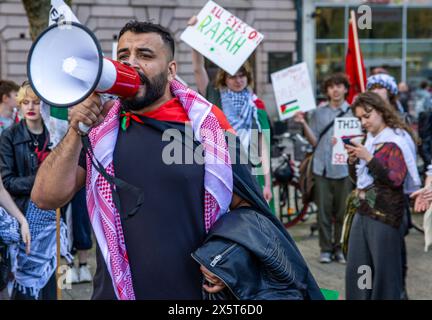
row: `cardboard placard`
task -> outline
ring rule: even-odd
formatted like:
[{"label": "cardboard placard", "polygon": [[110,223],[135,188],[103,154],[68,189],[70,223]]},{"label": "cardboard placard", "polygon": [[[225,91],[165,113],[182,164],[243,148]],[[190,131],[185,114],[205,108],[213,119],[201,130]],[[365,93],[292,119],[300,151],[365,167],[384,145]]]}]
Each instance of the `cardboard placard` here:
[{"label": "cardboard placard", "polygon": [[355,117],[339,117],[335,118],[334,129],[334,136],[337,140],[337,144],[333,146],[332,159],[332,165],[347,165],[348,155],[341,137],[345,136],[358,135],[362,134],[361,125],[360,121]]},{"label": "cardboard placard", "polygon": [[275,95],[279,117],[281,121],[288,119],[295,115],[295,113],[301,111],[306,112],[316,108],[316,104],[308,71],[307,66],[304,62],[271,74],[272,83]]},{"label": "cardboard placard", "polygon": [[181,40],[185,42],[228,73],[234,75],[253,52],[265,36],[217,4],[213,1],[209,1],[200,12],[197,16],[198,22],[193,26],[187,27],[181,36]]}]

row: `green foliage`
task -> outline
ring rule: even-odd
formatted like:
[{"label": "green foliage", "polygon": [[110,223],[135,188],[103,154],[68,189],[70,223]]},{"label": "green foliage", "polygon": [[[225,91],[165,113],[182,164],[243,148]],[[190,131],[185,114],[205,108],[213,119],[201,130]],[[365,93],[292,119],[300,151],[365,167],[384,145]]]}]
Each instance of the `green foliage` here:
[{"label": "green foliage", "polygon": [[[22,0],[24,7],[26,11],[30,26],[30,35],[32,40],[35,40],[38,35],[48,26],[48,19],[51,0]],[[63,0],[67,5],[71,6],[73,0]]]}]

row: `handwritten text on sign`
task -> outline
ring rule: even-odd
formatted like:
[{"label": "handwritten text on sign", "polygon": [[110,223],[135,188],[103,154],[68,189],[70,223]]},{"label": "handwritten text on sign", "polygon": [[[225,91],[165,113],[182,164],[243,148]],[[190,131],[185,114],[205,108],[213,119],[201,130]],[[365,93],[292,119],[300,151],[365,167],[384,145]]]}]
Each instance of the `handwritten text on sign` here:
[{"label": "handwritten text on sign", "polygon": [[272,82],[276,100],[278,107],[278,111],[281,122],[282,121],[295,115],[295,113],[301,111],[305,112],[316,108],[316,105],[308,70],[306,63],[301,63],[271,74]]},{"label": "handwritten text on sign", "polygon": [[223,69],[232,75],[234,75],[256,48],[263,39],[263,35],[223,8],[210,0],[204,7],[198,15],[198,23],[193,26],[187,28],[181,35],[182,40]]},{"label": "handwritten text on sign", "polygon": [[332,164],[337,165],[346,165],[347,163],[348,155],[341,137],[345,136],[358,135],[362,133],[361,128],[361,123],[357,118],[353,117],[340,117],[335,119],[334,130],[334,136],[338,142],[334,145],[333,149],[332,158]]}]

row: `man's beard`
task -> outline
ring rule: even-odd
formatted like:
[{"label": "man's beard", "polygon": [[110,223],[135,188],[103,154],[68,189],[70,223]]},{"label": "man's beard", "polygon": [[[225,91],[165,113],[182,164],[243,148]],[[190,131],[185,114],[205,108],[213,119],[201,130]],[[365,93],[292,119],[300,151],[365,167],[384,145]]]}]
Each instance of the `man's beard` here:
[{"label": "man's beard", "polygon": [[123,107],[127,110],[133,111],[137,111],[145,108],[149,106],[159,99],[164,95],[167,83],[168,83],[167,76],[167,72],[162,72],[156,76],[150,81],[143,73],[139,71],[141,81],[145,86],[145,94],[142,96],[137,96],[129,98],[122,99],[122,103]]}]

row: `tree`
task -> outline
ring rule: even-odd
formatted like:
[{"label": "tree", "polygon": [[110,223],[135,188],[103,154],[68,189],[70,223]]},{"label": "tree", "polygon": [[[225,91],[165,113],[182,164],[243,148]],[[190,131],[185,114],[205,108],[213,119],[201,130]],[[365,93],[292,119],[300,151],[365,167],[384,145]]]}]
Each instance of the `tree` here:
[{"label": "tree", "polygon": [[[48,26],[48,20],[50,8],[51,7],[50,0],[22,0],[24,7],[26,11],[30,26],[30,35],[33,42],[39,34]],[[73,0],[64,0],[65,3],[70,6]]]}]

